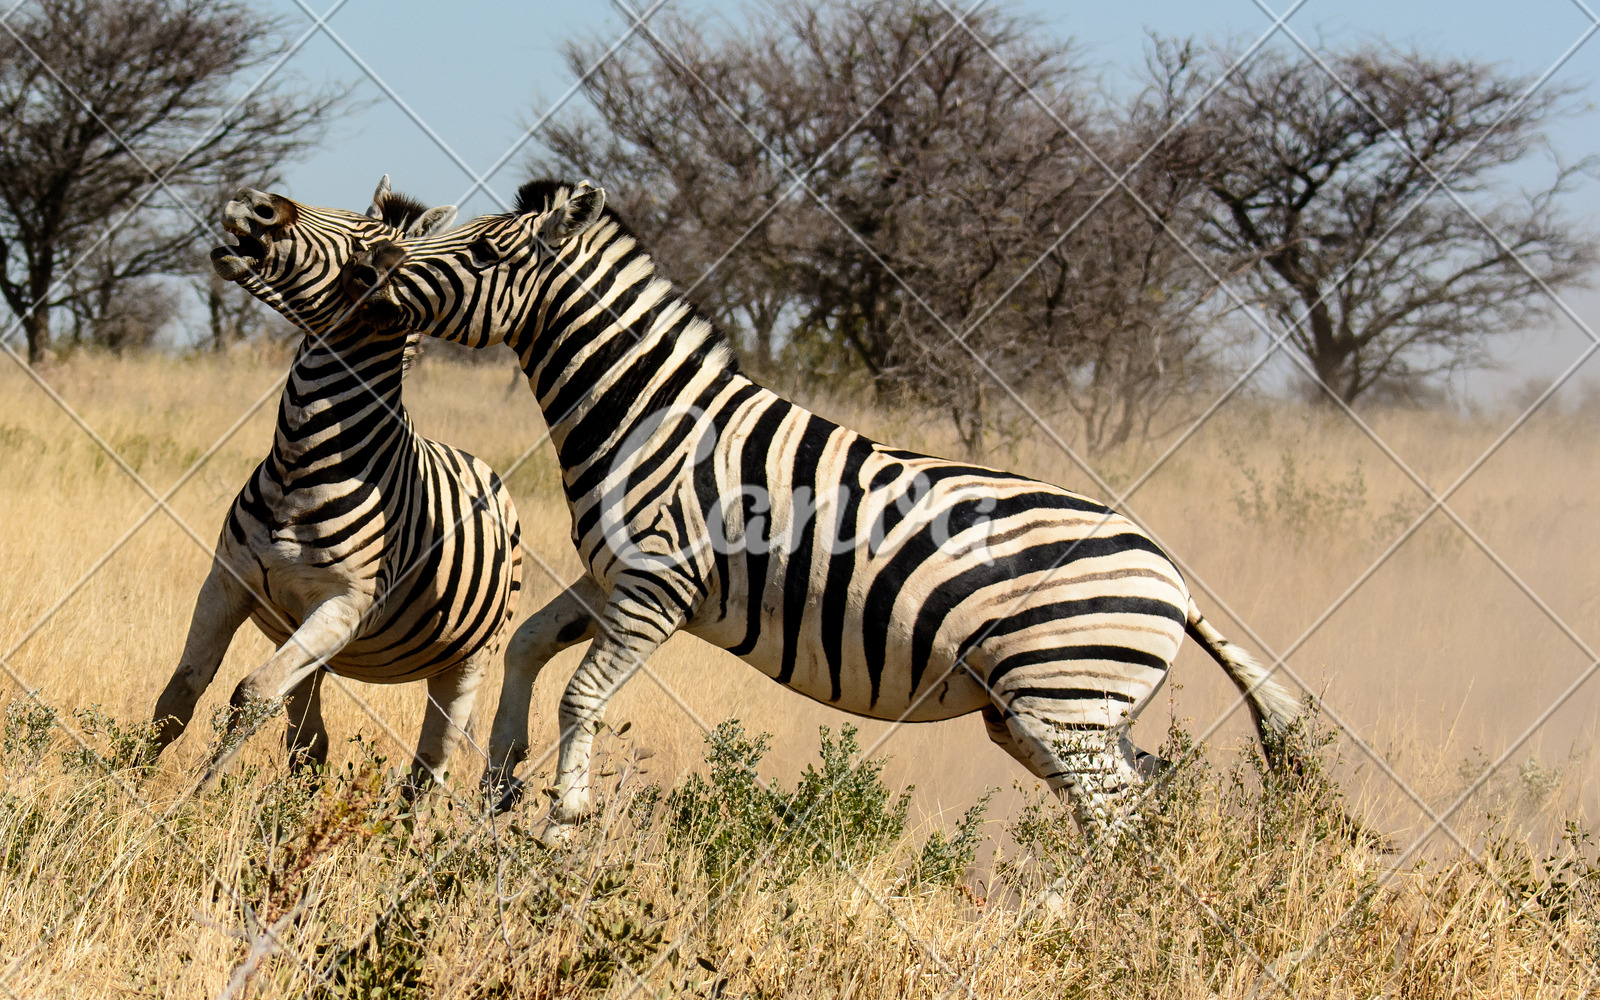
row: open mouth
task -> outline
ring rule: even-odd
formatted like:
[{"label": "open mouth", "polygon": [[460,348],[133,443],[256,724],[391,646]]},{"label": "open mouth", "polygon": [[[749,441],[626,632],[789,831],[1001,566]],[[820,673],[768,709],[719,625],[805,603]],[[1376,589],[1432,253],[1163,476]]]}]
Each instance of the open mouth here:
[{"label": "open mouth", "polygon": [[217,275],[225,280],[236,281],[257,270],[265,257],[267,248],[264,241],[239,227],[230,220],[224,223],[228,242],[213,249],[209,254],[213,269]]}]

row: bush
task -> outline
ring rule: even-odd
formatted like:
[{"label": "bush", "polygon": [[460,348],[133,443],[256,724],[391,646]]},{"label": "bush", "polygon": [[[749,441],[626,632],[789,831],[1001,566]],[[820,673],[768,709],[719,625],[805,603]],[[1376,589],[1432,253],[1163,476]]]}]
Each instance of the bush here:
[{"label": "bush", "polygon": [[[770,745],[770,734],[748,737],[737,720],[729,720],[707,737],[709,776],[692,775],[667,796],[666,834],[671,848],[693,848],[700,860],[701,869],[714,883],[727,884],[757,862],[763,867],[763,887],[785,886],[810,870],[851,870],[890,851],[903,838],[912,789],[895,794],[881,780],[885,759],[857,760],[860,750],[855,726],[843,723],[836,739],[828,727],[820,727],[820,765],[808,765],[793,792],[759,784],[756,769]],[[927,841],[915,869],[915,880],[931,884],[955,884],[974,860],[987,798],[967,811],[953,837],[936,830]]]}]

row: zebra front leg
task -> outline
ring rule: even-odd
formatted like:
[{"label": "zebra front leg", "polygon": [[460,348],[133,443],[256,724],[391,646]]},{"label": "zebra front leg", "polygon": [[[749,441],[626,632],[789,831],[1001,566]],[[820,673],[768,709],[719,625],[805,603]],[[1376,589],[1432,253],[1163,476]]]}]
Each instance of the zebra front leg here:
[{"label": "zebra front leg", "polygon": [[245,677],[236,688],[230,700],[230,718],[219,748],[201,781],[200,789],[208,788],[237,753],[243,743],[276,709],[277,703],[348,643],[360,626],[361,606],[356,599],[341,596],[324,601],[313,610],[285,644],[260,667]]},{"label": "zebra front leg", "polygon": [[298,772],[309,766],[321,767],[327,763],[330,742],[321,712],[321,690],[324,673],[319,669],[307,676],[288,693],[286,700],[286,712],[288,719],[285,737],[291,771]]},{"label": "zebra front leg", "polygon": [[560,704],[559,719],[561,730],[555,797],[548,826],[541,838],[548,846],[566,838],[578,821],[589,813],[591,806],[589,774],[593,741],[608,702],[620,687],[642,668],[645,661],[681,623],[653,613],[613,607],[607,609],[592,644],[566,688]]},{"label": "zebra front leg", "polygon": [[146,753],[146,763],[150,763],[184,732],[193,715],[196,703],[211,682],[237,630],[248,617],[255,604],[254,596],[218,563],[214,562],[197,598],[180,663],[156,703],[152,717],[153,737]]},{"label": "zebra front leg", "polygon": [[582,578],[521,624],[506,647],[503,685],[492,728],[489,747],[489,759],[482,780],[484,793],[496,799],[496,811],[508,811],[521,796],[522,784],[512,773],[526,757],[529,749],[529,714],[534,685],[541,670],[558,652],[594,636],[594,614],[606,605],[605,593],[589,577]]},{"label": "zebra front leg", "polygon": [[489,654],[481,651],[466,661],[427,680],[428,701],[414,758],[404,789],[407,799],[413,799],[432,784],[442,771],[466,732],[484,672],[484,661]]}]

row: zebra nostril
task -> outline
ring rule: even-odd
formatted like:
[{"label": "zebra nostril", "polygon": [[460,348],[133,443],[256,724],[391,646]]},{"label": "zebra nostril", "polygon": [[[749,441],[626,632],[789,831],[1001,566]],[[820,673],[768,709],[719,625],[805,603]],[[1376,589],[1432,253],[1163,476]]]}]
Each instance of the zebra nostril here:
[{"label": "zebra nostril", "polygon": [[352,276],[357,283],[368,288],[375,288],[380,281],[380,276],[376,268],[370,265],[358,265],[353,269]]},{"label": "zebra nostril", "polygon": [[256,215],[263,220],[270,222],[275,218],[276,214],[274,207],[269,204],[263,204],[255,207],[254,211]]}]

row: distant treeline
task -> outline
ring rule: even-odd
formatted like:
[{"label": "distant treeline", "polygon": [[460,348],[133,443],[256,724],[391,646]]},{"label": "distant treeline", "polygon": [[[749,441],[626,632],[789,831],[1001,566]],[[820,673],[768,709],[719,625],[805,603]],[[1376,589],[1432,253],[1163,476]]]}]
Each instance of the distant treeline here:
[{"label": "distant treeline", "polygon": [[[1205,387],[1237,374],[1239,343],[1284,338],[1307,386],[1329,401],[1426,396],[1450,374],[1487,363],[1493,336],[1523,329],[1553,306],[1548,293],[1587,279],[1597,247],[1562,208],[1588,164],[1555,160],[1531,192],[1517,163],[1541,152],[1552,120],[1578,109],[1574,90],[1506,74],[1488,64],[1368,43],[1331,52],[1216,46],[1152,37],[1141,88],[1111,97],[1084,70],[1078,49],[1041,24],[1003,10],[957,16],[936,1],[824,0],[756,4],[736,22],[660,14],[609,59],[598,43],[571,43],[567,54],[590,105],[544,127],[534,172],[593,178],[674,280],[736,339],[749,369],[858,386],[946,413],[972,452],[1025,406],[1054,407],[1095,452],[1151,433]],[[9,22],[37,51],[72,60],[61,38],[103,47],[71,83],[97,110],[92,117],[10,37],[0,40],[0,253],[0,291],[27,328],[32,359],[64,340],[123,347],[147,341],[176,308],[152,276],[195,273],[216,347],[260,329],[261,314],[204,273],[201,223],[175,207],[179,189],[210,211],[239,178],[258,184],[289,158],[311,154],[346,95],[282,90],[255,94],[198,153],[180,156],[240,72],[277,52],[273,26],[234,4],[145,0],[47,0]],[[140,204],[151,186],[139,160],[170,166],[168,185]],[[133,208],[135,221],[107,238],[108,222]]]}]

